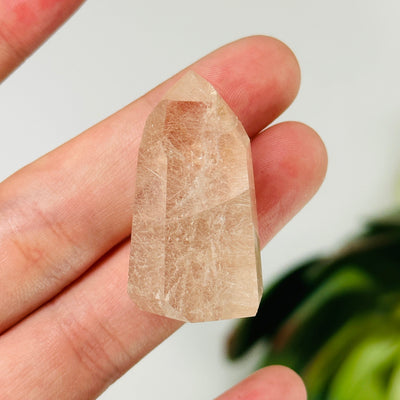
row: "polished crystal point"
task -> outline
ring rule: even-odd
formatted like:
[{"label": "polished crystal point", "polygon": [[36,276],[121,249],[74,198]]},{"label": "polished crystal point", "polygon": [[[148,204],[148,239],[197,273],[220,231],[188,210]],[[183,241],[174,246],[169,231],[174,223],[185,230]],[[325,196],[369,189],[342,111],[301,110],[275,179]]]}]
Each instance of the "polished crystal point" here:
[{"label": "polished crystal point", "polygon": [[262,291],[262,284],[253,173],[249,138],[237,117],[213,87],[203,78],[193,72],[187,72],[148,116],[139,150],[133,211],[128,292],[133,301],[143,310],[180,320],[194,322],[253,316],[257,311]]}]

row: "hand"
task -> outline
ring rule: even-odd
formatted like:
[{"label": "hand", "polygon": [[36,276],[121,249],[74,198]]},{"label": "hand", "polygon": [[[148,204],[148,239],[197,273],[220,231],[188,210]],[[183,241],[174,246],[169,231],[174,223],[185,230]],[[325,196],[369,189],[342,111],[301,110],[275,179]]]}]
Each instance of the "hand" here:
[{"label": "hand", "polygon": [[[0,399],[93,399],[180,326],[180,322],[140,311],[128,297],[126,291],[133,182],[138,146],[146,117],[168,88],[177,80],[178,74],[133,103],[64,145],[22,169],[0,184]],[[251,137],[258,210],[260,239],[263,246],[311,198],[321,183],[326,170],[326,154],[322,142],[311,128],[296,122],[281,123],[258,133],[288,107],[297,93],[300,78],[297,61],[289,49],[279,41],[266,37],[252,37],[237,41],[215,51],[190,67],[212,83],[238,116]],[[4,78],[78,6],[80,0],[45,1],[41,0],[0,0],[0,78]],[[230,400],[239,398],[293,400],[306,399],[305,390],[299,378],[284,367],[271,367],[259,371],[220,397],[220,400]]]}]

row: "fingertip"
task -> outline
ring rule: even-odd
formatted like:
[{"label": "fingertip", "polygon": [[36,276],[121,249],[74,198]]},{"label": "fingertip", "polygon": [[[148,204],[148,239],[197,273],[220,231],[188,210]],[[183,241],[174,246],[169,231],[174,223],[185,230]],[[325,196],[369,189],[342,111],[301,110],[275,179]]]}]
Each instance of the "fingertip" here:
[{"label": "fingertip", "polygon": [[[261,35],[256,35],[240,39],[234,43],[245,53],[249,67],[245,71],[248,81],[248,86],[252,86],[252,99],[254,103],[246,109],[247,114],[253,110],[268,116],[268,121],[272,121],[276,118],[286,109],[287,109],[297,96],[300,87],[301,77],[301,71],[297,58],[291,49],[283,42],[273,37]],[[245,125],[246,130],[250,133],[263,129],[265,125]],[[266,103],[260,100],[270,98],[275,100],[266,105],[265,109],[254,107],[258,104],[262,105]],[[257,122],[261,120],[254,114],[251,120]]]},{"label": "fingertip", "polygon": [[300,68],[296,57],[290,48],[284,43],[279,40],[269,36],[256,35],[244,38],[230,44],[230,51],[232,55],[239,54],[242,60],[234,63],[229,62],[223,63],[228,70],[223,72],[225,79],[221,83],[220,90],[224,91],[226,80],[235,79],[228,87],[232,89],[226,95],[226,99],[238,116],[250,136],[258,132],[285,111],[296,97],[300,86]]},{"label": "fingertip", "polygon": [[283,366],[270,366],[259,370],[220,396],[217,400],[236,400],[240,399],[253,400],[307,400],[307,395],[305,386],[301,379],[295,372],[288,368]]},{"label": "fingertip", "polygon": [[247,132],[251,136],[257,133],[275,119],[290,105],[297,95],[300,84],[300,70],[298,62],[294,54],[288,46],[277,39],[267,36],[258,35],[243,38],[222,47],[192,66],[198,73],[211,82],[240,119]]},{"label": "fingertip", "polygon": [[188,69],[193,70],[211,83],[238,117],[250,137],[254,136],[280,115],[292,102],[298,93],[300,82],[300,69],[296,58],[290,48],[280,41],[271,37],[259,35],[247,37],[225,45],[199,60],[152,91],[146,94],[144,98],[148,108],[148,113],[158,103],[166,92]]},{"label": "fingertip", "polygon": [[306,176],[310,191],[310,198],[319,188],[323,181],[327,171],[328,156],[326,147],[319,134],[311,127],[301,122],[293,121],[289,121],[275,125],[277,129],[283,128],[286,132],[288,140],[287,145],[290,140],[291,142],[291,148],[297,155],[295,162],[295,167],[299,175]]},{"label": "fingertip", "polygon": [[[268,36],[259,35],[246,38],[254,43],[253,47],[258,49],[260,56],[268,59],[270,64],[277,66],[277,72],[275,75],[275,81],[274,86],[279,94],[283,93],[286,96],[284,100],[287,105],[291,104],[297,95],[300,87],[301,79],[301,71],[299,63],[294,53],[288,45],[276,38]],[[270,73],[269,67],[264,73]]]},{"label": "fingertip", "polygon": [[[301,377],[293,370],[285,366],[279,365],[266,367],[256,372],[260,374],[259,379],[267,386],[273,387],[275,391],[275,397],[271,397],[272,400],[278,399],[303,400],[307,400],[307,393],[305,385]],[[269,397],[265,397],[265,399],[269,399]]]},{"label": "fingertip", "polygon": [[315,194],[321,185],[325,176],[327,168],[327,154],[325,146],[317,133],[307,125],[297,122],[284,122],[271,127],[255,137],[252,142],[252,150],[258,213],[259,217],[259,231],[261,244],[265,245]]},{"label": "fingertip", "polygon": [[294,53],[288,45],[276,38],[264,35],[254,35],[239,39],[235,42],[228,45],[236,45],[238,50],[245,51],[247,55],[247,59],[253,62],[253,68],[259,68],[258,72],[262,75],[269,74],[276,71],[271,71],[271,67],[280,72],[273,77],[275,82],[270,84],[271,86],[276,85],[276,88],[285,91],[289,102],[293,101],[297,94],[300,86],[301,74],[299,63]]}]

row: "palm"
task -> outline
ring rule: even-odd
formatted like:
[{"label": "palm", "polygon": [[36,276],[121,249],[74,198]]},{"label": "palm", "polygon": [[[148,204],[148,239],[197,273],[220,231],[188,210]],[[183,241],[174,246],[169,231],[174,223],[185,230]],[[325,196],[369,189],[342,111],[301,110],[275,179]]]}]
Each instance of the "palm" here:
[{"label": "palm", "polygon": [[[179,322],[140,311],[128,298],[126,292],[130,208],[137,151],[141,133],[146,117],[170,85],[175,81],[174,77],[106,120],[11,176],[0,184],[0,355],[0,398],[56,398],[94,398],[152,349],[180,326]],[[283,44],[271,38],[253,37],[227,45],[194,64],[191,68],[210,81],[235,111],[252,139],[261,243],[265,244],[306,202],[316,191],[324,175],[326,162],[324,148],[318,137],[310,128],[298,123],[282,123],[257,134],[275,119],[292,101],[298,89],[299,73],[295,58]],[[22,56],[30,53],[81,1],[65,0],[57,2],[24,1],[25,9],[34,9],[32,25],[25,25],[15,16],[19,11],[12,0],[0,0],[0,78],[5,78],[20,61]],[[300,398],[304,393],[296,378],[281,369],[269,369],[258,373],[220,398],[226,400],[260,385],[260,381],[270,382],[265,389],[280,399]],[[294,390],[288,390],[286,382],[291,382]]]}]

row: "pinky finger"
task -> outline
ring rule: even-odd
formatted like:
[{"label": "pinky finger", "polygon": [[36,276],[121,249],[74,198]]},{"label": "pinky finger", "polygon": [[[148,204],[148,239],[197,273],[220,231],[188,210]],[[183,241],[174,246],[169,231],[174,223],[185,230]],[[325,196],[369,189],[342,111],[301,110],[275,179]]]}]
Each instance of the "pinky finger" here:
[{"label": "pinky finger", "polygon": [[254,373],[244,380],[220,396],[215,400],[237,400],[241,399],[252,400],[306,400],[307,396],[305,387],[299,376],[294,372],[286,367],[278,366],[270,366],[262,369]]}]

